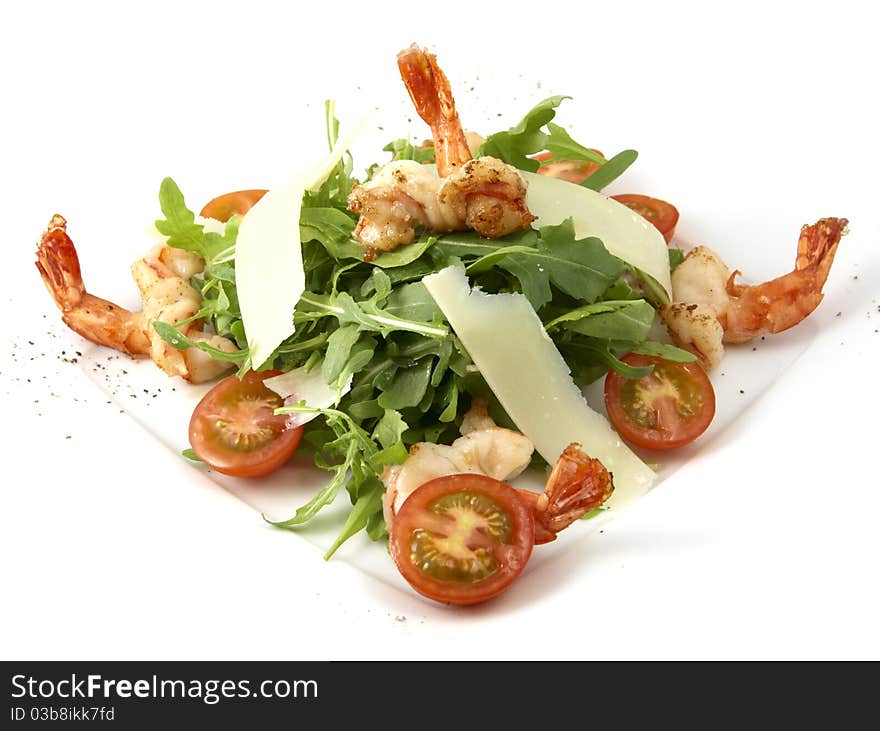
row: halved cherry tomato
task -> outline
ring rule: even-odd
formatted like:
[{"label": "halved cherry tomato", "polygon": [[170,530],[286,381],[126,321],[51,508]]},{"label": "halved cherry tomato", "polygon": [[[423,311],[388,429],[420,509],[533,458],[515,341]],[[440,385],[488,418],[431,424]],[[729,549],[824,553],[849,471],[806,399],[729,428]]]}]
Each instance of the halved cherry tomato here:
[{"label": "halved cherry tomato", "polygon": [[458,605],[474,604],[490,599],[508,587],[523,570],[531,554],[534,543],[535,526],[531,510],[511,486],[480,474],[457,474],[431,480],[418,488],[408,497],[394,519],[390,539],[391,555],[402,575],[416,591],[436,601]]},{"label": "halved cherry tomato", "polygon": [[621,359],[634,367],[654,366],[653,372],[641,378],[628,379],[613,371],[608,372],[605,382],[605,402],[608,415],[615,428],[623,438],[637,445],[657,450],[672,449],[692,442],[706,430],[715,415],[715,395],[711,382],[698,362],[680,363],[653,356],[630,354]]},{"label": "halved cherry tomato", "polygon": [[274,415],[274,409],[283,405],[283,399],[263,384],[264,379],[280,373],[276,371],[256,372],[251,371],[241,379],[234,375],[224,378],[205,395],[194,410],[189,427],[189,440],[193,450],[199,458],[218,471],[230,475],[252,477],[268,474],[283,465],[295,451],[301,439],[303,427],[290,428],[288,415]]},{"label": "halved cherry tomato", "polygon": [[665,201],[645,195],[635,194],[620,194],[611,197],[634,211],[653,224],[663,236],[667,244],[671,241],[676,226],[679,219],[679,212],[673,205]]},{"label": "halved cherry tomato", "polygon": [[[580,183],[601,167],[601,164],[583,160],[559,160],[546,163],[539,168],[537,172],[542,175],[563,179],[576,184]],[[544,152],[533,156],[533,159],[543,162],[553,160],[550,152]],[[597,154],[602,155],[598,150],[591,150]]]},{"label": "halved cherry tomato", "polygon": [[213,218],[222,222],[226,222],[234,215],[242,216],[256,203],[260,200],[267,191],[262,189],[252,189],[232,192],[217,197],[208,202],[201,210],[200,216]]}]

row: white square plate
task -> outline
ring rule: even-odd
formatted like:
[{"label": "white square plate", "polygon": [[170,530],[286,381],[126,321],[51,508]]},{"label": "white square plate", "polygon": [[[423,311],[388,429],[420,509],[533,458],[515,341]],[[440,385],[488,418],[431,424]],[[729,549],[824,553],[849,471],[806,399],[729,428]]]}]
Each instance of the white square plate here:
[{"label": "white square plate", "polygon": [[[537,33],[508,11],[489,7],[439,18],[410,4],[382,12],[335,8],[350,24],[266,3],[212,10],[213,16],[157,1],[137,15],[137,35],[104,33],[116,6],[52,6],[50,24],[35,10],[19,10],[0,60],[11,69],[4,116],[2,197],[6,203],[6,318],[11,346],[2,369],[17,488],[4,491],[4,554],[18,557],[5,578],[21,598],[3,608],[4,646],[14,656],[134,657],[403,657],[876,656],[878,491],[873,457],[878,400],[872,378],[880,351],[880,228],[876,211],[877,117],[870,71],[880,66],[867,19],[843,2],[828,10],[799,9],[797,16],[747,2],[717,25],[698,4],[611,8],[558,7]],[[298,535],[269,529],[255,512],[239,509],[179,457],[191,409],[202,390],[171,382],[151,364],[112,359],[62,328],[32,266],[34,241],[56,209],[67,217],[90,290],[127,306],[137,303],[127,266],[149,243],[143,231],[158,214],[157,187],[166,174],[176,179],[192,207],[226,190],[277,185],[323,150],[322,99],[334,96],[342,124],[377,106],[370,132],[355,147],[357,167],[369,165],[390,138],[427,136],[397,77],[393,54],[414,39],[432,46],[453,84],[465,126],[483,131],[509,127],[537,100],[556,93],[572,94],[558,115],[575,137],[610,154],[631,146],[642,155],[613,191],[644,192],[673,201],[681,210],[678,243],[708,243],[755,283],[791,270],[799,227],[823,216],[847,216],[853,230],[841,245],[820,309],[796,330],[731,350],[714,376],[719,416],[701,441],[662,461],[660,485],[608,525],[581,522],[535,553],[527,573],[507,595],[469,612],[424,604],[403,584],[382,547],[356,537],[327,565],[319,558],[340,527],[331,510]],[[278,518],[292,514],[324,476],[297,462],[258,488],[209,475],[252,507]],[[108,579],[81,585],[68,565],[101,571]],[[486,631],[530,641],[483,647]],[[547,640],[533,637],[536,625],[562,633]],[[59,591],[66,597],[61,616],[49,614]],[[122,425],[120,407],[146,429]]]}]

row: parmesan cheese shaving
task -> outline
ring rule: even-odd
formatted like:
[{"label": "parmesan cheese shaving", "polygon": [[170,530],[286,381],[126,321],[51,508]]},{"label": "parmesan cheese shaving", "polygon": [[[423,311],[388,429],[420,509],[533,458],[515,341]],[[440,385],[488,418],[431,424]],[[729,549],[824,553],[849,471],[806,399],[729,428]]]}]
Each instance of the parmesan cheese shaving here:
[{"label": "parmesan cheese shaving", "polygon": [[237,294],[253,367],[258,368],[265,363],[279,344],[294,333],[293,312],[304,289],[305,277],[303,268],[299,225],[302,200],[306,190],[318,190],[364,127],[367,119],[366,114],[346,135],[338,139],[328,157],[310,168],[301,172],[286,184],[269,191],[242,218],[236,244],[235,261]]},{"label": "parmesan cheese shaving", "polygon": [[615,491],[607,504],[611,507],[620,507],[647,492],[655,478],[655,473],[624,444],[605,417],[591,409],[571,377],[570,370],[526,298],[519,294],[487,294],[477,289],[471,290],[463,270],[449,267],[422,280],[460,339],[489,386],[516,425],[534,444],[539,452],[552,466],[569,443],[579,442],[587,454],[600,460],[613,476]]},{"label": "parmesan cheese shaving", "polygon": [[557,225],[572,217],[576,236],[580,238],[592,236],[600,238],[609,252],[652,277],[662,288],[671,302],[672,289],[667,246],[663,237],[651,223],[621,203],[603,194],[560,179],[521,171],[528,184],[526,202],[529,209],[537,218],[533,227]]}]

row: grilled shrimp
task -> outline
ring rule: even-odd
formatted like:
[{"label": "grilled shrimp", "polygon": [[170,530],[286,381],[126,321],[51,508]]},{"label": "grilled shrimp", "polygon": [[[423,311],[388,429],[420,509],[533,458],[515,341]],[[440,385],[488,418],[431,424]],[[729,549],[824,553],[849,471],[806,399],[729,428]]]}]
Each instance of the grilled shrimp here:
[{"label": "grilled shrimp", "polygon": [[523,178],[515,168],[491,157],[473,159],[468,137],[461,126],[448,80],[433,55],[413,45],[398,54],[398,65],[404,82],[419,115],[431,128],[438,174],[412,161],[396,161],[388,164],[369,182],[354,187],[349,199],[349,209],[362,215],[353,235],[370,250],[389,251],[413,241],[417,224],[437,233],[471,229],[488,238],[497,238],[528,227],[534,219],[525,202],[527,186]]},{"label": "grilled shrimp", "polygon": [[466,414],[462,427],[462,436],[449,445],[426,442],[411,445],[408,459],[401,465],[387,465],[381,477],[385,485],[384,508],[386,524],[390,526],[394,516],[410,494],[423,484],[435,478],[453,474],[472,473],[483,474],[501,481],[513,479],[521,474],[530,462],[534,447],[531,441],[519,432],[497,426],[488,414],[486,400],[475,396],[470,412]]},{"label": "grilled shrimp", "polygon": [[[475,397],[470,410],[465,414],[461,427],[462,436],[450,445],[419,443],[410,447],[410,456],[403,464],[386,466],[381,478],[386,487],[383,505],[386,524],[390,528],[395,516],[405,501],[418,487],[436,478],[455,474],[472,473],[483,474],[501,481],[511,480],[520,475],[529,464],[534,448],[530,440],[519,432],[497,426],[488,414],[486,399]],[[535,543],[544,543],[554,540],[557,533],[609,498],[613,490],[611,476],[598,460],[590,458],[575,444],[571,444],[563,452],[553,469],[542,493],[518,489],[519,496],[532,510],[535,520]]]},{"label": "grilled shrimp", "polygon": [[[166,344],[150,324],[156,320],[178,326],[197,313],[200,307],[200,295],[188,282],[189,278],[203,269],[205,263],[195,254],[161,244],[132,265],[132,274],[141,294],[144,308],[138,312],[132,312],[86,291],[75,246],[66,231],[66,220],[56,213],[38,245],[36,265],[48,290],[62,314],[62,320],[73,330],[88,340],[133,356],[148,356],[169,375],[178,375],[195,384],[211,380],[229,368],[229,364],[214,360],[195,347],[180,351]],[[204,332],[192,322],[185,326],[185,334],[195,341],[207,342],[215,347],[230,353],[236,349],[234,344],[226,338]]]},{"label": "grilled shrimp", "polygon": [[802,226],[794,271],[770,281],[752,286],[737,284],[738,270],[731,273],[721,258],[708,247],[700,246],[692,250],[672,274],[674,303],[662,307],[661,316],[677,344],[694,352],[710,369],[719,363],[724,351],[723,343],[744,343],[761,334],[781,332],[796,325],[814,311],[823,298],[822,289],[828,276],[841,237],[846,233],[847,219],[825,218],[812,225]]}]

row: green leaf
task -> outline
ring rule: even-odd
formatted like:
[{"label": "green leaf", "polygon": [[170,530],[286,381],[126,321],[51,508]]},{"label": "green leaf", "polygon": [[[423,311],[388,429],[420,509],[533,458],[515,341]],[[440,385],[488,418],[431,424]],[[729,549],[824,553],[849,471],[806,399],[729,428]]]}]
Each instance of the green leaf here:
[{"label": "green leaf", "polygon": [[550,282],[563,292],[576,299],[593,302],[627,269],[627,265],[619,259],[609,254],[600,240],[593,237],[580,240],[575,239],[574,228],[571,218],[559,225],[542,227],[538,244],[535,248],[518,245],[503,247],[478,259],[466,268],[471,275],[486,271],[496,265],[509,270],[521,280],[523,292],[536,310],[548,302],[552,295],[549,286]]},{"label": "green leaf", "polygon": [[446,405],[444,409],[438,417],[441,422],[446,423],[454,421],[458,410],[458,400],[459,390],[457,384],[453,378],[450,382],[450,387],[447,394],[444,395],[444,401]]},{"label": "green leaf", "polygon": [[580,183],[583,187],[598,191],[604,188],[620,176],[634,163],[638,156],[638,152],[634,150],[624,150],[613,157],[606,162],[597,170]]},{"label": "green leaf", "polygon": [[505,245],[510,245],[506,238],[494,240],[485,239],[474,232],[455,232],[440,236],[434,250],[434,254],[441,253],[445,258],[454,257],[465,259],[471,257],[477,258],[490,254]]},{"label": "green leaf", "polygon": [[442,320],[442,314],[424,284],[420,281],[405,284],[394,289],[388,298],[385,307],[385,312],[393,316],[397,317],[426,322],[433,322]]},{"label": "green leaf", "polygon": [[342,531],[324,556],[325,560],[329,560],[342,544],[354,535],[365,528],[374,515],[382,512],[382,496],[384,492],[384,486],[377,478],[373,477],[368,487],[362,490],[347,519]]},{"label": "green leaf", "polygon": [[169,177],[165,177],[161,183],[159,194],[160,209],[165,216],[165,220],[156,220],[155,225],[158,231],[169,238],[168,244],[173,247],[193,252],[200,255],[204,255],[203,229],[202,225],[194,223],[195,214],[186,207],[184,197],[176,183]]},{"label": "green leaf", "polygon": [[435,160],[435,151],[432,145],[423,149],[416,148],[408,139],[397,139],[386,145],[383,150],[392,153],[392,160],[414,160],[421,163],[433,163]]},{"label": "green leaf", "polygon": [[680,362],[692,362],[697,360],[697,356],[688,351],[669,344],[646,340],[637,346],[633,348],[631,352],[644,355],[661,357],[671,361]]},{"label": "green leaf", "polygon": [[573,140],[565,129],[553,123],[548,123],[549,136],[545,146],[546,150],[551,153],[553,158],[557,160],[584,160],[601,164],[605,164],[606,160],[602,155],[589,148],[583,146]]},{"label": "green leaf", "polygon": [[612,352],[608,341],[584,338],[575,342],[566,343],[563,347],[569,357],[578,351],[592,357],[605,365],[606,369],[609,367],[616,371],[626,378],[640,378],[653,372],[653,366],[639,367],[631,366],[621,360]]},{"label": "green leaf", "polygon": [[[432,246],[436,243],[437,239],[435,236],[423,235],[419,240],[410,244],[398,247],[396,250],[380,254],[373,259],[371,263],[375,266],[383,268],[395,268],[404,266],[410,264],[418,259]],[[358,243],[361,249],[361,258],[363,258],[364,252],[364,247]]]},{"label": "green leaf", "polygon": [[374,541],[378,541],[387,539],[388,535],[386,528],[383,512],[378,510],[368,520],[365,530],[369,538]]},{"label": "green leaf", "polygon": [[401,409],[419,405],[427,390],[433,365],[433,358],[427,357],[406,368],[398,369],[388,386],[378,398],[379,405],[386,409]]},{"label": "green leaf", "polygon": [[342,292],[336,295],[305,292],[301,297],[294,315],[294,323],[310,322],[331,316],[337,318],[340,324],[356,323],[361,329],[380,333],[385,336],[397,330],[412,332],[433,338],[445,338],[449,332],[447,326],[410,320],[393,316],[372,301],[357,302],[349,294]]},{"label": "green leaf", "polygon": [[203,463],[203,460],[196,454],[194,450],[187,448],[189,449],[184,449],[181,453],[182,456],[187,459],[196,462]]},{"label": "green leaf", "polygon": [[408,426],[399,412],[393,409],[385,409],[384,414],[375,427],[372,434],[372,438],[376,441],[384,448],[389,448],[401,441],[402,436]]},{"label": "green leaf", "polygon": [[622,301],[603,301],[572,310],[547,323],[544,327],[549,331],[559,327],[599,339],[641,341],[646,337],[655,317],[655,310],[646,300],[624,300]]},{"label": "green leaf", "polygon": [[354,324],[349,324],[338,327],[328,338],[328,345],[322,366],[322,375],[326,383],[335,384],[349,359],[351,349],[360,338],[360,332],[358,326]]},{"label": "green leaf", "polygon": [[556,109],[567,96],[554,96],[543,100],[530,110],[520,122],[508,130],[489,135],[477,151],[474,157],[489,156],[497,158],[522,170],[536,172],[540,162],[528,157],[545,149],[550,134],[540,130],[555,117]]},{"label": "green leaf", "polygon": [[657,308],[669,302],[669,298],[665,290],[657,281],[653,276],[635,267],[630,267],[630,272],[641,285],[643,297],[652,303]]},{"label": "green leaf", "polygon": [[157,320],[152,322],[152,326],[167,344],[176,349],[181,350],[193,347],[197,348],[207,353],[217,360],[241,364],[249,358],[247,349],[238,350],[230,353],[211,346],[203,342],[193,341],[184,335],[174,326]]},{"label": "green leaf", "polygon": [[378,473],[386,466],[384,465],[395,464],[403,464],[409,455],[408,451],[403,441],[400,441],[378,452],[370,459],[370,463]]},{"label": "green leaf", "polygon": [[350,259],[363,260],[365,248],[351,237],[355,227],[355,221],[346,213],[336,208],[322,207],[309,207],[302,209],[300,216],[300,234],[302,242],[318,241],[335,260]]},{"label": "green leaf", "polygon": [[281,528],[290,528],[302,525],[310,520],[324,507],[334,501],[345,481],[346,471],[339,469],[325,487],[318,491],[313,498],[296,510],[295,514],[289,519],[281,521],[271,521],[263,515],[264,520],[274,526]]}]

